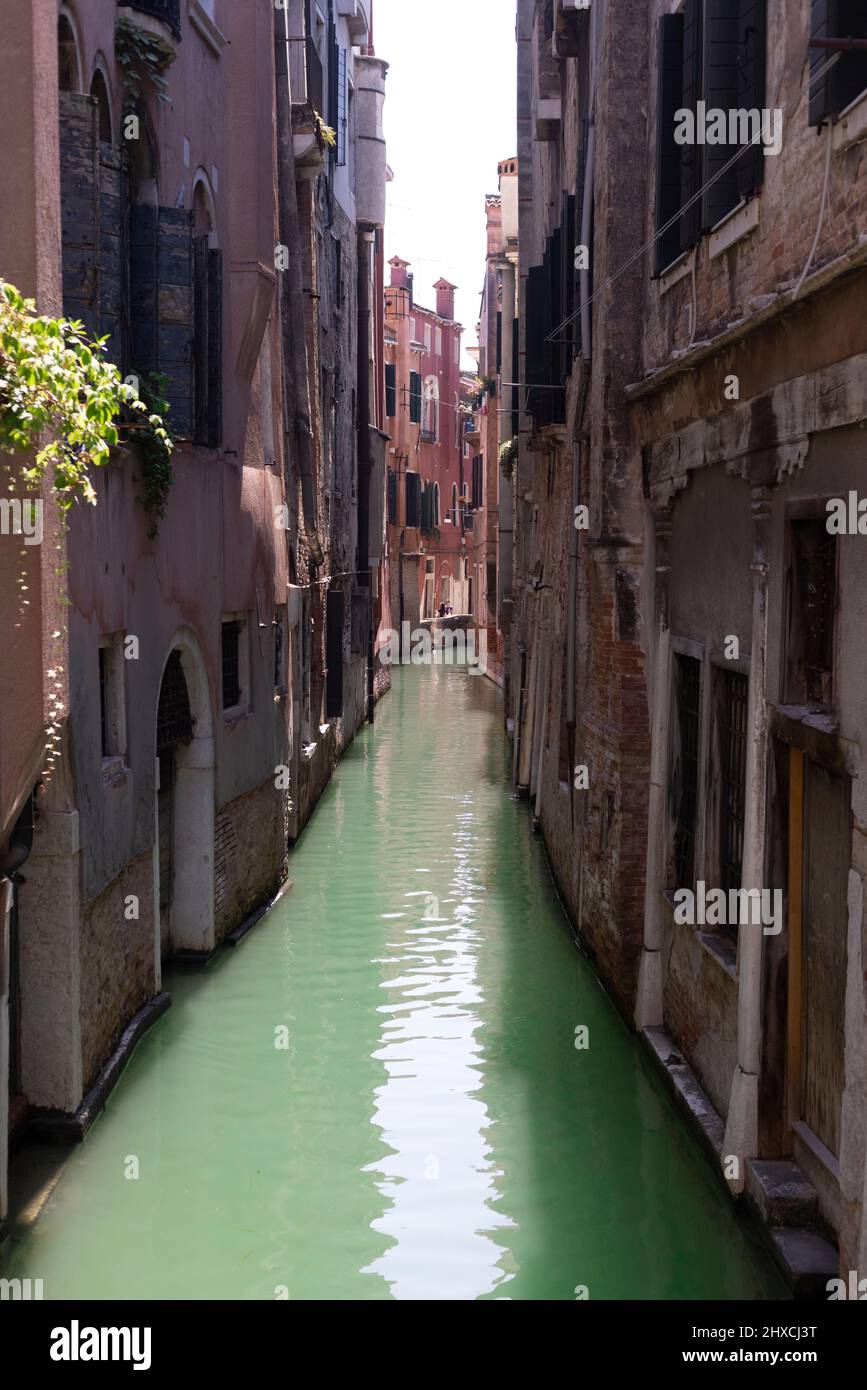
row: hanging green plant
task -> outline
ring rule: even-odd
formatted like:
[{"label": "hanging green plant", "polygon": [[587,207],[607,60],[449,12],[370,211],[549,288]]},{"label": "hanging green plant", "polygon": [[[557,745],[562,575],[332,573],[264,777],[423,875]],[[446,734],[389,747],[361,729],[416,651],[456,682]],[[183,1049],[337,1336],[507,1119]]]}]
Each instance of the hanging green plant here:
[{"label": "hanging green plant", "polygon": [[518,440],[516,436],[501,444],[499,451],[499,464],[501,471],[506,478],[511,479],[518,454]]},{"label": "hanging green plant", "polygon": [[108,462],[110,449],[118,444],[117,419],[124,407],[139,414],[147,409],[133,387],[124,383],[116,366],[104,358],[106,338],[90,340],[80,322],[37,315],[34,301],[25,299],[15,287],[0,279],[0,451],[12,454],[37,452],[34,462],[20,471],[27,486],[34,490],[48,473],[61,509],[67,512],[76,501],[97,502],[89,471]]},{"label": "hanging green plant", "polygon": [[174,482],[174,475],[171,460],[174,444],[163,422],[171,407],[164,396],[168,378],[162,374],[152,373],[141,383],[141,406],[147,418],[134,418],[126,430],[128,441],[137,444],[140,461],[140,492],[136,499],[150,516],[149,536],[152,540],[158,533],[159,523],[165,516],[169,493]]},{"label": "hanging green plant", "polygon": [[127,111],[134,111],[149,87],[153,89],[158,99],[169,105],[168,86],[163,74],[174,60],[175,54],[165,42],[128,18],[122,17],[117,20],[115,30],[115,53],[120,67]]}]

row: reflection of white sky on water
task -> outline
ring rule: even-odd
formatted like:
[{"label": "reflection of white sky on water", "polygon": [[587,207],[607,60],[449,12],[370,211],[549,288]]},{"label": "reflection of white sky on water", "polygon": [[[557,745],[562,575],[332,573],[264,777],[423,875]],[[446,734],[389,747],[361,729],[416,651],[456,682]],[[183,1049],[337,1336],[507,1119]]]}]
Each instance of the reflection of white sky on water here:
[{"label": "reflection of white sky on water", "polygon": [[[489,1205],[500,1195],[485,1134],[491,1119],[478,1093],[481,1086],[481,1050],[475,1034],[481,1023],[477,1010],[483,999],[477,971],[481,930],[474,924],[482,887],[476,881],[472,857],[479,852],[474,812],[469,810],[456,816],[452,860],[439,861],[433,869],[416,869],[425,887],[405,892],[410,923],[381,960],[390,972],[381,985],[389,997],[383,1005],[382,1047],[374,1055],[385,1067],[389,1080],[377,1089],[374,1122],[392,1153],[374,1169],[385,1176],[379,1186],[391,1204],[372,1226],[394,1241],[367,1271],[386,1278],[395,1297],[410,1299],[471,1299],[492,1290],[503,1278],[504,1250],[485,1232],[512,1224]],[[460,802],[471,807],[472,797],[464,796]],[[448,886],[441,896],[435,893],[440,884]]]}]

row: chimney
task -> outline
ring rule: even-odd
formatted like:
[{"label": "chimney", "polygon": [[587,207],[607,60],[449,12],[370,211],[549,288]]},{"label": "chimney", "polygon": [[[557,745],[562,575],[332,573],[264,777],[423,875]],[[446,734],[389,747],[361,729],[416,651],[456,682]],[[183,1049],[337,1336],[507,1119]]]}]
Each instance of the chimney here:
[{"label": "chimney", "polygon": [[397,256],[393,256],[389,262],[391,269],[391,275],[390,286],[397,288],[408,288],[411,278],[408,274],[408,267],[410,263]]},{"label": "chimney", "polygon": [[487,252],[488,256],[499,254],[502,250],[502,201],[500,195],[489,194],[485,196],[485,203],[487,226]]},{"label": "chimney", "polygon": [[445,279],[441,277],[434,285],[436,292],[436,311],[438,316],[447,320],[454,320],[455,306],[455,293],[456,287]]}]

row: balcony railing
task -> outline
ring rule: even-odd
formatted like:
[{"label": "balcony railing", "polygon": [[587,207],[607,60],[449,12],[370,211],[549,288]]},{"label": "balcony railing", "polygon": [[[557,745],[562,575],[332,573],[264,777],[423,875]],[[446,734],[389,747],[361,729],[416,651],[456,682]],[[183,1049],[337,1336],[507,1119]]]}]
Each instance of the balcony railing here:
[{"label": "balcony railing", "polygon": [[181,40],[180,15],[180,8],[181,0],[118,0],[119,6],[136,10],[153,18],[160,20],[169,27],[177,39]]}]

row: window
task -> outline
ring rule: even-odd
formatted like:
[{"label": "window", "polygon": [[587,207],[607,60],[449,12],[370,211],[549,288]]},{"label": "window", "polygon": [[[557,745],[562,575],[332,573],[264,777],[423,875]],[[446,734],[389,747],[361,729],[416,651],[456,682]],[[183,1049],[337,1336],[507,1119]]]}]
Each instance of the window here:
[{"label": "window", "polygon": [[390,418],[394,418],[396,414],[396,364],[387,363],[385,366],[385,387],[386,415]]},{"label": "window", "polygon": [[[810,90],[809,121],[811,125],[820,125],[828,116],[841,111],[867,88],[867,51],[814,47],[809,50],[810,62]],[[810,40],[867,39],[867,10],[862,0],[811,0]],[[835,52],[839,54],[837,62],[827,67]],[[827,69],[821,77],[816,76],[822,69]]]},{"label": "window", "polygon": [[440,511],[440,489],[438,483],[433,483],[433,523],[434,527],[439,527],[441,522]]},{"label": "window", "polygon": [[422,441],[430,443],[436,443],[438,439],[439,391],[438,379],[434,376],[428,376],[424,381],[421,429]]},{"label": "window", "polygon": [[473,458],[472,467],[472,483],[471,508],[475,510],[483,507],[483,460],[482,456],[478,455]]},{"label": "window", "polygon": [[[661,17],[658,46],[656,230],[656,271],[660,272],[761,185],[765,168],[760,124],[766,100],[766,0],[686,0],[682,13]],[[722,112],[729,123],[724,143],[699,143],[693,131],[683,127],[678,113],[690,110],[697,125],[700,101],[703,113]],[[679,130],[688,137],[682,144],[675,137]]]},{"label": "window", "polygon": [[674,887],[693,887],[695,875],[694,848],[698,795],[701,664],[698,659],[677,653],[674,658],[674,703],[675,715],[670,780],[670,791],[674,821]]},{"label": "window", "polygon": [[834,636],[837,599],[837,538],[827,531],[827,517],[790,521],[789,535],[787,675],[785,698],[792,704],[830,707],[833,699]]},{"label": "window", "polygon": [[410,423],[420,424],[422,416],[422,379],[419,373],[411,371],[410,376],[409,401],[410,409]]},{"label": "window", "polygon": [[458,521],[458,494],[457,485],[453,483],[452,488],[451,517],[450,518],[453,524],[457,525]]},{"label": "window", "polygon": [[214,448],[220,446],[222,430],[222,252],[213,245],[215,235],[201,182],[197,187],[194,208],[195,225],[193,302],[194,306],[194,441],[202,446]]},{"label": "window", "polygon": [[59,87],[61,91],[75,92],[79,91],[79,81],[78,62],[75,38],[71,23],[66,15],[61,15],[58,20],[58,73]]},{"label": "window", "polygon": [[387,478],[387,520],[389,524],[398,524],[398,475],[396,471],[392,469],[388,469]]},{"label": "window", "polygon": [[432,339],[432,331],[430,323],[425,323],[424,328],[424,342],[428,355],[431,351]]},{"label": "window", "polygon": [[223,618],[222,627],[221,658],[222,674],[222,710],[242,711],[248,707],[248,684],[247,669],[249,660],[248,643],[248,625],[245,615],[235,614]]},{"label": "window", "polygon": [[99,655],[100,732],[102,758],[124,757],[126,749],[124,681],[123,633],[103,637],[100,642]]},{"label": "window", "polygon": [[279,693],[286,693],[286,605],[276,606],[273,622],[274,648],[274,688]]},{"label": "window", "polygon": [[406,507],[405,526],[410,527],[419,527],[421,519],[421,480],[418,473],[408,471],[405,476],[406,496]]},{"label": "window", "polygon": [[745,807],[748,706],[748,677],[730,670],[717,670],[717,678],[720,684],[719,726],[720,778],[720,887],[727,893],[741,888]]},{"label": "window", "polygon": [[439,357],[442,353],[442,332],[441,327],[437,326],[435,332],[436,355]]}]

